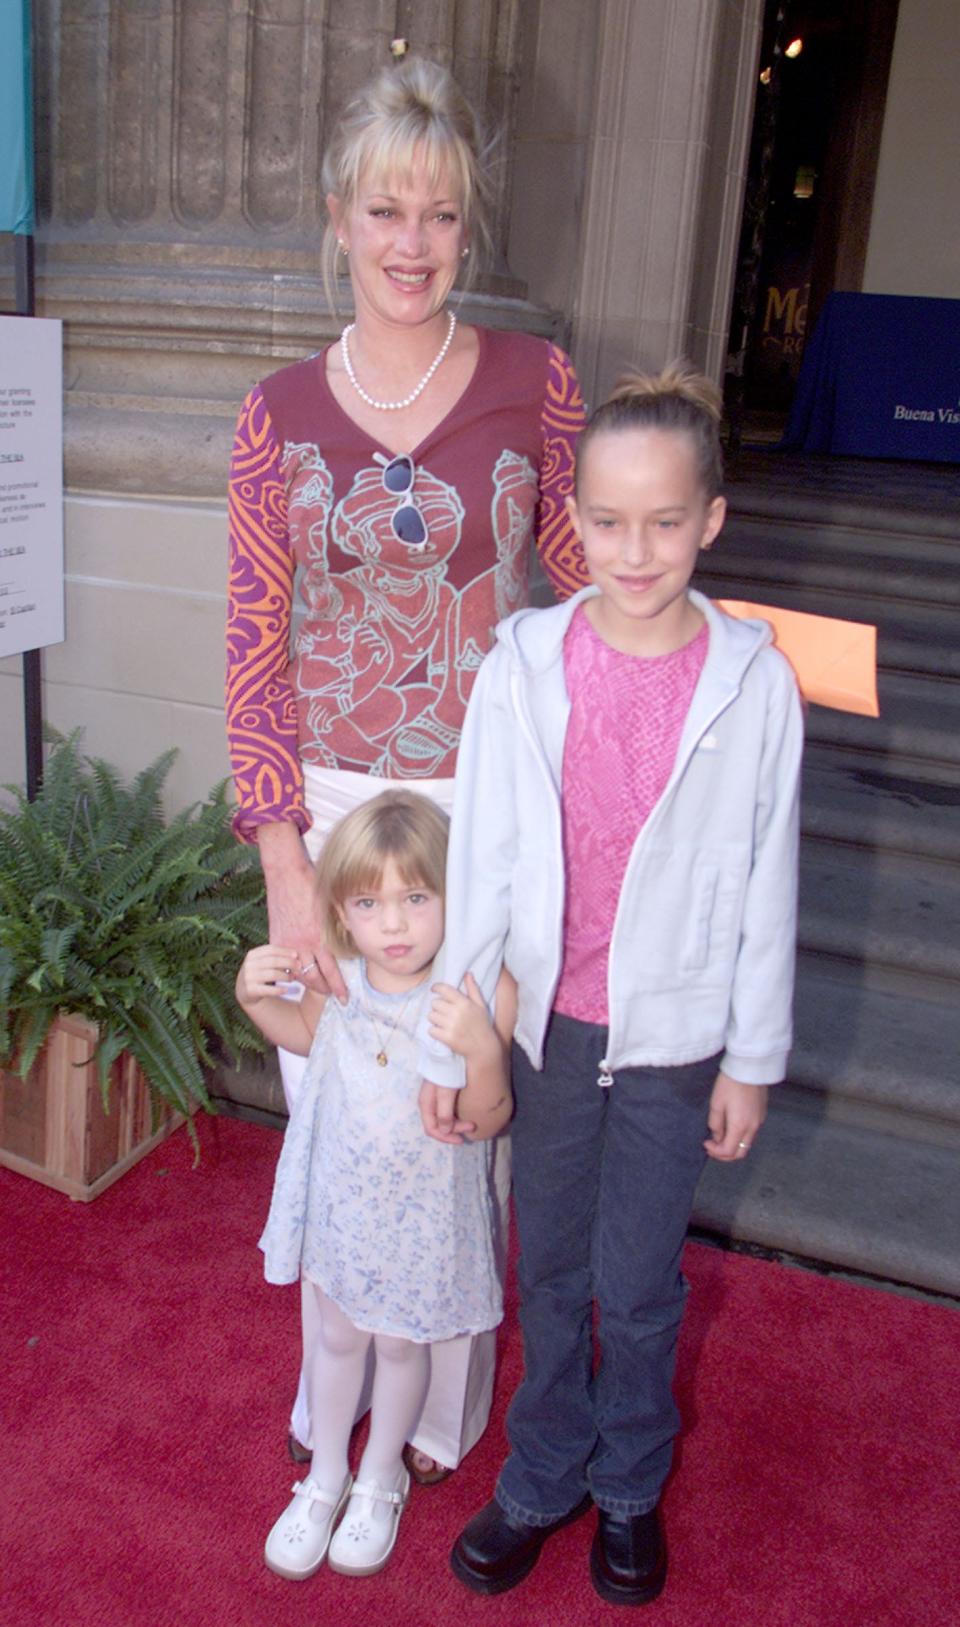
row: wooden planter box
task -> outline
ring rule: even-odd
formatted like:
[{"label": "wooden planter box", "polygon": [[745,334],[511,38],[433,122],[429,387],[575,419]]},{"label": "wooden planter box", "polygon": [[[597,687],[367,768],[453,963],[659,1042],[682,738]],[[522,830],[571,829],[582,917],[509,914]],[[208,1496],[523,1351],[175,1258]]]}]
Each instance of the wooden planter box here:
[{"label": "wooden planter box", "polygon": [[111,1075],[108,1113],[104,1112],[96,1066],[91,1059],[99,1035],[95,1025],[70,1013],[59,1016],[26,1080],[0,1069],[0,1164],[85,1202],[97,1196],[183,1122],[183,1116],[166,1107],[154,1109],[147,1084],[135,1060],[127,1053],[116,1060]]}]

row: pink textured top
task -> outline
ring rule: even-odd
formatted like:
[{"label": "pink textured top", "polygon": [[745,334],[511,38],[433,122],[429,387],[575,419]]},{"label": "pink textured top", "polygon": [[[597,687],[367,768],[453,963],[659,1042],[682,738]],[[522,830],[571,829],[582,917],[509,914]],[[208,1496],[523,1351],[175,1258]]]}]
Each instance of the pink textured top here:
[{"label": "pink textured top", "polygon": [[632,656],[612,649],[595,633],[581,607],[573,616],[564,642],[564,669],[571,710],[564,751],[562,789],[565,880],[564,959],[553,1007],[559,1012],[586,1022],[605,1024],[608,1020],[607,980],[609,948],[620,891],[633,844],[669,780],[684,723],[708,648],[708,631],[705,624],[691,642],[670,654],[651,658]]}]

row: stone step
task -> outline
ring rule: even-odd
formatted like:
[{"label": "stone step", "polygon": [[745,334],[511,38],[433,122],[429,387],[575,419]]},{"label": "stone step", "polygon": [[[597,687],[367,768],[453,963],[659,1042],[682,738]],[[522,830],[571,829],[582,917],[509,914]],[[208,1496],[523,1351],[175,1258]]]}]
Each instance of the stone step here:
[{"label": "stone step", "polygon": [[806,844],[828,843],[874,851],[878,850],[960,864],[960,785],[938,785],[881,773],[849,756],[837,759],[811,745],[806,754],[803,776],[802,827]]},{"label": "stone step", "polygon": [[207,1077],[208,1090],[214,1101],[226,1110],[239,1110],[241,1115],[282,1128],[286,1125],[287,1111],[276,1050],[271,1048],[262,1056],[243,1056],[236,1067],[224,1059],[218,1061]]},{"label": "stone step", "polygon": [[801,850],[799,948],[804,955],[878,968],[910,980],[933,979],[937,985],[960,982],[960,872],[948,863],[894,853],[875,853],[850,846],[806,845]]},{"label": "stone step", "polygon": [[830,591],[844,591],[855,596],[863,591],[887,597],[960,606],[960,584],[954,575],[960,556],[960,526],[956,537],[930,536],[916,524],[905,533],[867,529],[821,527],[812,523],[731,514],[703,566],[785,585],[817,584],[821,579]]},{"label": "stone step", "polygon": [[708,1163],[694,1205],[693,1224],[710,1232],[937,1292],[960,1297],[960,1154],[956,1147],[908,1137],[902,1124],[896,1134],[858,1124],[831,1121],[822,1095],[772,1090],[769,1118],[748,1158],[729,1165]]},{"label": "stone step", "polygon": [[[909,601],[884,579],[883,590],[862,583],[855,588],[833,587],[822,570],[811,568],[811,579],[793,584],[762,574],[739,560],[721,559],[719,554],[705,557],[697,570],[694,584],[714,598],[744,599],[752,602],[872,624],[877,627],[877,663],[881,672],[917,673],[960,680],[960,600],[951,603],[952,588],[937,596],[932,584],[930,602]],[[955,569],[960,584],[960,552]]]},{"label": "stone step", "polygon": [[728,461],[726,490],[730,511],[771,519],[784,519],[818,526],[874,533],[879,540],[889,533],[956,538],[960,533],[960,470],[957,466],[904,463],[779,452],[774,448],[759,450],[745,449],[738,458]]},{"label": "stone step", "polygon": [[[806,576],[797,568],[792,582],[786,572],[764,572],[745,560],[717,555],[703,557],[697,568],[696,585],[704,585],[712,597],[753,598],[762,603],[876,624],[880,647],[893,641],[894,648],[916,642],[924,626],[929,624],[930,638],[948,652],[960,620],[960,598],[954,585],[930,581],[926,600],[917,591],[917,580],[901,585],[894,574],[876,577],[868,581],[861,576],[851,585],[831,581],[826,571],[812,562]],[[879,651],[881,666],[891,666],[882,647]],[[960,578],[960,550],[954,568]]]},{"label": "stone step", "polygon": [[878,681],[879,718],[869,718],[813,704],[807,712],[807,762],[842,764],[883,779],[920,781],[954,787],[960,783],[960,683],[920,675],[880,673]]},{"label": "stone step", "polygon": [[929,986],[922,995],[876,991],[849,970],[829,976],[823,962],[800,961],[795,1004],[795,1040],[789,1066],[790,1087],[825,1098],[824,1114],[894,1132],[909,1118],[909,1136],[942,1144],[949,1140],[960,1154],[960,1006],[955,998],[932,999]]},{"label": "stone step", "polygon": [[748,1160],[733,1166],[708,1165],[698,1196],[694,1221],[711,1231],[935,1291],[960,1295],[960,819],[960,469],[749,452],[737,459],[728,486],[729,518],[716,547],[703,558],[697,581],[715,597],[741,598],[877,624],[881,716],[876,721],[813,706],[808,711],[804,781],[801,917],[795,1041],[787,1085],[772,1091],[769,1121]]}]

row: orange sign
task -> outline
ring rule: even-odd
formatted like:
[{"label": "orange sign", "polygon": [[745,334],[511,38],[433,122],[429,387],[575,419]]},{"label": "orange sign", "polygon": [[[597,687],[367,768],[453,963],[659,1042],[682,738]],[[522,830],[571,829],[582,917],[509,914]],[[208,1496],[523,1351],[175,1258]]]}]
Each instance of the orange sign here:
[{"label": "orange sign", "polygon": [[876,626],[742,601],[718,600],[719,608],[734,617],[766,621],[771,628],[775,644],[793,668],[802,694],[810,702],[865,716],[879,717],[876,683]]}]

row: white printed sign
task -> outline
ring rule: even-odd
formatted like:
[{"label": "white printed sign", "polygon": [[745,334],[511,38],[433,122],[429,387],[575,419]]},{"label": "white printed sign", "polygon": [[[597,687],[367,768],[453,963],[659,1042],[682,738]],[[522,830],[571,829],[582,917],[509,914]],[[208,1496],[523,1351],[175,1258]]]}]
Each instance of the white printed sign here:
[{"label": "white printed sign", "polygon": [[63,580],[62,425],[62,324],[60,320],[0,316],[0,658],[63,641],[64,635]]}]

